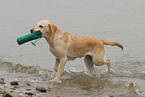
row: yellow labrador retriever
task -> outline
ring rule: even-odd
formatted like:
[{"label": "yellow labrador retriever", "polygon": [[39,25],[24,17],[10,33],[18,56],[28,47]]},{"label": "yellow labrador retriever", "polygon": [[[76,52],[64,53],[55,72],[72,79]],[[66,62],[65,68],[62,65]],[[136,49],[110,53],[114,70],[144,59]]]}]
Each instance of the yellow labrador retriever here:
[{"label": "yellow labrador retriever", "polygon": [[105,52],[104,45],[118,46],[119,47],[123,50],[123,46],[120,43],[116,42],[111,42],[107,40],[102,40],[98,38],[92,36],[80,35],[75,35],[67,32],[59,28],[49,20],[43,20],[39,22],[38,22],[36,26],[37,27],[30,29],[31,33],[35,32],[39,30],[42,32],[42,37],[44,37],[48,43],[50,48],[51,53],[56,57],[56,59],[54,69],[57,73],[56,72],[56,76],[54,79],[55,81],[59,79],[61,75],[67,60],[73,60],[77,58],[84,57],[84,59],[86,66],[91,73],[96,73],[95,69],[94,68],[94,63],[96,66],[100,66],[104,64],[107,64],[108,68],[108,72],[112,72],[111,64],[109,59],[105,60],[104,54]]}]

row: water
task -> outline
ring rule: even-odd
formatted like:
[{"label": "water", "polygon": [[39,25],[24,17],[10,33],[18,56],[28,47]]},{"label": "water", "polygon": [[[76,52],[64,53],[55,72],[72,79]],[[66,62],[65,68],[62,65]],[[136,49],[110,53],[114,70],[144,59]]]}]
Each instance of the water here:
[{"label": "water", "polygon": [[[82,97],[95,97],[93,96],[103,97],[113,95],[119,97],[136,97],[145,96],[145,58],[144,45],[145,41],[144,37],[145,35],[144,31],[145,21],[145,0],[131,0],[133,1],[125,0],[83,0],[60,0],[62,1],[46,0],[37,1],[31,0],[26,0],[22,1],[18,0],[8,0],[4,1],[1,1],[0,6],[0,61],[0,68],[1,72],[0,77],[6,78],[7,81],[18,80],[22,83],[29,82],[35,86],[39,84],[51,89],[52,93],[55,91],[57,86],[61,90],[56,90],[63,95],[71,97],[76,96],[76,97],[82,95]],[[110,74],[106,73],[107,66],[95,67],[96,71],[101,75],[98,77],[91,75],[85,66],[82,58],[67,62],[64,73],[61,77],[62,83],[59,85],[54,85],[48,82],[53,79],[55,75],[53,69],[55,57],[50,53],[48,44],[43,38],[36,44],[37,46],[35,47],[30,43],[25,44],[20,46],[16,44],[16,39],[21,36],[25,35],[29,33],[29,29],[35,27],[36,23],[45,19],[50,20],[62,29],[66,31],[74,34],[85,35],[90,35],[95,36],[99,38],[108,40],[113,41],[117,41],[124,45],[124,49],[123,53],[118,47],[105,46],[106,52],[105,51],[106,58],[110,58],[115,74]],[[65,90],[68,93],[64,93]]]}]

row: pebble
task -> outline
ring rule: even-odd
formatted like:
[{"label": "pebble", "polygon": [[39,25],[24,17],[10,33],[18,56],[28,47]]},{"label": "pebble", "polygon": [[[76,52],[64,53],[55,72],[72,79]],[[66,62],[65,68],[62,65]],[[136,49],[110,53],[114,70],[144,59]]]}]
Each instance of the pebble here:
[{"label": "pebble", "polygon": [[0,80],[0,84],[7,84],[4,82],[4,78],[1,78]]},{"label": "pebble", "polygon": [[31,84],[30,83],[26,83],[27,86],[31,86]]},{"label": "pebble", "polygon": [[35,94],[31,91],[28,92],[24,93],[31,96]]},{"label": "pebble", "polygon": [[3,97],[13,97],[11,93],[4,91],[3,93]]},{"label": "pebble", "polygon": [[20,84],[16,81],[14,81],[9,84],[13,85],[18,85]]},{"label": "pebble", "polygon": [[26,89],[27,91],[31,91],[31,89]]},{"label": "pebble", "polygon": [[45,92],[46,94],[46,89],[42,87],[36,87],[36,90],[40,92]]}]

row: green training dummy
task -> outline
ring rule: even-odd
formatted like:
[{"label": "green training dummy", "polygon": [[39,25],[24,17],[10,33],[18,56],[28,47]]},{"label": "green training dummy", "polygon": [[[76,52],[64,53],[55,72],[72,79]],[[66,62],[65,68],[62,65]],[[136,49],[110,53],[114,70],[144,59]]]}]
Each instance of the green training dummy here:
[{"label": "green training dummy", "polygon": [[[17,43],[20,45],[30,41],[33,40],[40,38],[42,38],[42,34],[40,30],[39,31],[32,33],[26,35],[21,37],[17,38]],[[35,46],[37,45],[34,43],[38,42],[36,40],[33,44],[33,42],[30,42]]]}]

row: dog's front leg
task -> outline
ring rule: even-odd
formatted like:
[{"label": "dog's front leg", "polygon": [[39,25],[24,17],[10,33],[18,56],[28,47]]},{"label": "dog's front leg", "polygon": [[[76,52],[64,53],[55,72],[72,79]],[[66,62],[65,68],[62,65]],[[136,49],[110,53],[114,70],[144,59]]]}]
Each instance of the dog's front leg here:
[{"label": "dog's front leg", "polygon": [[61,75],[65,65],[67,60],[67,58],[61,58],[60,60],[60,64],[58,70],[56,74],[56,78],[55,76],[54,80],[58,80],[59,79]]},{"label": "dog's front leg", "polygon": [[60,64],[60,59],[56,58],[55,62],[54,71],[56,71],[57,73],[59,62]]}]

